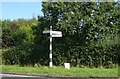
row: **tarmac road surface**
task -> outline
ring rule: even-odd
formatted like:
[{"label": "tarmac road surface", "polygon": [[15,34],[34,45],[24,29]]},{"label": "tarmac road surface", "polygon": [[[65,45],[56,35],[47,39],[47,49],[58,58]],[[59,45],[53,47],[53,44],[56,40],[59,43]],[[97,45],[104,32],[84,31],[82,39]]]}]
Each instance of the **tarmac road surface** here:
[{"label": "tarmac road surface", "polygon": [[42,76],[31,76],[23,75],[19,75],[5,74],[0,74],[0,78],[1,77],[0,79],[118,79],[120,78],[93,78],[85,77],[87,78],[81,77],[59,77],[45,76],[40,75]]}]

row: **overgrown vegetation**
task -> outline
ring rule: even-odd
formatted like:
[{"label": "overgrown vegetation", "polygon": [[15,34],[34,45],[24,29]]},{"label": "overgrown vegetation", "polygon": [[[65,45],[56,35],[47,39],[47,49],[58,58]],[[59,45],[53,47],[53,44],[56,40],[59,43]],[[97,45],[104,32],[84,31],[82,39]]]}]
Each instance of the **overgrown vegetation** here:
[{"label": "overgrown vegetation", "polygon": [[67,62],[71,63],[71,66],[78,67],[76,66],[83,67],[85,66],[90,67],[100,67],[102,66],[107,68],[111,68],[117,66],[118,62],[118,58],[120,51],[120,40],[119,42],[120,36],[120,17],[119,19],[120,13],[119,14],[120,6],[113,2],[100,3],[90,2],[71,2],[73,3],[65,2],[43,2],[42,6],[43,6],[42,12],[43,10],[44,16],[42,17],[38,16],[38,21],[34,18],[30,20],[19,19],[19,20],[12,21],[6,20],[2,21],[3,35],[2,37],[3,41],[2,46],[8,50],[4,52],[3,53],[3,63],[11,65],[18,64],[21,66],[34,66],[36,63],[38,66],[43,65],[48,65],[49,59],[49,36],[47,35],[42,34],[43,29],[44,30],[48,30],[50,26],[53,26],[53,30],[58,30],[62,31],[64,37],[60,38],[53,38],[53,61],[54,65],[59,66],[63,65],[63,63]]}]

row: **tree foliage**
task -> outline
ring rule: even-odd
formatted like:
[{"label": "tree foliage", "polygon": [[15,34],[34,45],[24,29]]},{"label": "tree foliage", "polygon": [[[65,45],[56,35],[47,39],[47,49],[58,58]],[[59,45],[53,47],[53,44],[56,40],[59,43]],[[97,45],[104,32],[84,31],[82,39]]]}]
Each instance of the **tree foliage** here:
[{"label": "tree foliage", "polygon": [[[61,38],[55,38],[53,44],[54,42],[54,46],[53,48],[54,52],[53,52],[55,59],[53,59],[57,66],[58,64],[57,62],[62,62],[59,64],[62,64],[65,62],[69,62],[73,65],[75,66],[79,65],[92,66],[97,66],[95,67],[102,66],[108,66],[114,63],[116,64],[117,63],[119,44],[119,38],[118,34],[119,26],[119,15],[120,17],[119,11],[120,7],[115,5],[117,4],[113,2],[108,2],[104,3],[104,2],[99,3],[87,2],[71,2],[73,3],[65,2],[50,2],[46,3],[46,1],[43,5],[44,18],[48,21],[50,22],[49,26],[52,25],[55,31],[56,30],[60,30],[63,32],[63,36],[61,40]],[[116,51],[111,51],[113,50],[118,50]]]},{"label": "tree foliage", "polygon": [[[3,37],[2,35],[3,41],[2,39],[3,43],[3,48],[7,48],[9,50],[4,52],[6,53],[3,53],[3,57],[4,61],[2,61],[6,64],[20,64],[21,66],[28,65],[32,65],[35,63],[32,60],[35,58],[32,58],[32,52],[34,41],[34,37],[32,28],[36,26],[37,24],[37,22],[35,18],[34,20],[33,19],[29,20],[24,20],[21,25],[19,25],[19,21],[22,22],[19,20],[15,22],[16,21],[3,21]],[[28,23],[30,22],[31,24]]]}]

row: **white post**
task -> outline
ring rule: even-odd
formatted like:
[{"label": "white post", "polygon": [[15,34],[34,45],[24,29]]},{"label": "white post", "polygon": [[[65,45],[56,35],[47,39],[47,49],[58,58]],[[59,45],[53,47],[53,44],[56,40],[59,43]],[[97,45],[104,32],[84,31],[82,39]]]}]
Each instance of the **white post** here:
[{"label": "white post", "polygon": [[49,46],[50,52],[49,57],[50,59],[49,66],[52,67],[52,26],[50,26],[50,48]]},{"label": "white post", "polygon": [[52,59],[52,37],[62,37],[62,32],[60,31],[52,31],[52,26],[50,26],[50,30],[43,31],[43,33],[50,33],[50,42],[49,51],[50,49],[49,58],[49,67],[52,67],[53,64]]}]

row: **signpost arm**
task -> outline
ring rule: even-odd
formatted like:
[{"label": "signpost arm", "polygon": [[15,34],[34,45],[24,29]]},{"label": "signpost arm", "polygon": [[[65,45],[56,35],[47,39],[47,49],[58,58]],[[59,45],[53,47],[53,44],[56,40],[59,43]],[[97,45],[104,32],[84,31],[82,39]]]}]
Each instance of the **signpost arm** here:
[{"label": "signpost arm", "polygon": [[50,26],[50,48],[49,46],[50,52],[49,57],[50,59],[49,66],[52,67],[52,26]]},{"label": "signpost arm", "polygon": [[60,31],[52,31],[52,26],[50,26],[50,30],[43,31],[43,33],[50,33],[50,42],[49,51],[50,49],[49,58],[49,67],[52,67],[53,64],[52,59],[52,37],[62,37],[62,32]]}]

